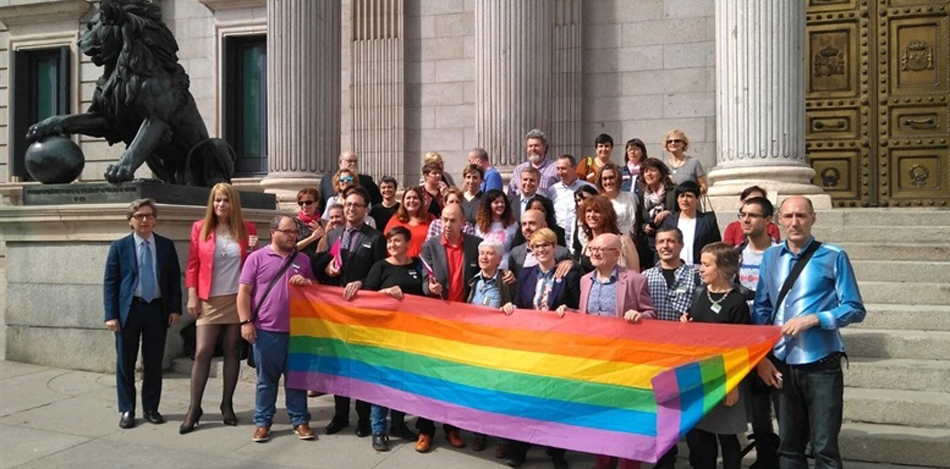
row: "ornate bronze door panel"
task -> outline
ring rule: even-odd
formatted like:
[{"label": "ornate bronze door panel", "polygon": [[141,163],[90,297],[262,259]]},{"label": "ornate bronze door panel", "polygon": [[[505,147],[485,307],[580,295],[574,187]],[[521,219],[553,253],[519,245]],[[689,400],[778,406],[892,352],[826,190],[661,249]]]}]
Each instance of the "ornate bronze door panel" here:
[{"label": "ornate bronze door panel", "polygon": [[814,183],[829,193],[837,206],[947,206],[950,201],[950,44],[950,0],[808,0],[806,45],[807,69],[806,119],[808,156],[816,172]]}]

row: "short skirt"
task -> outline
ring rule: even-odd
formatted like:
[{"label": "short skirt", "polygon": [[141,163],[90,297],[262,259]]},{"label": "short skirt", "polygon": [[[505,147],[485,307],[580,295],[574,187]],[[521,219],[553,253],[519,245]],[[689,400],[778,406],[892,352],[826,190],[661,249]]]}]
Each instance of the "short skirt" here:
[{"label": "short skirt", "polygon": [[211,297],[207,301],[201,300],[201,312],[196,322],[197,326],[211,325],[240,324],[236,303],[237,293],[233,294]]}]

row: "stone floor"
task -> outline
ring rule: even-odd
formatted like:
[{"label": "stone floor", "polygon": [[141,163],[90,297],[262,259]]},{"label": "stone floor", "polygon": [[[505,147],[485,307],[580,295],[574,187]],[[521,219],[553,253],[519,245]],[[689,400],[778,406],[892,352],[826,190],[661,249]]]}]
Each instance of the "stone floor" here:
[{"label": "stone floor", "polygon": [[[363,469],[411,468],[416,469],[441,468],[470,469],[507,467],[492,457],[491,449],[477,453],[468,448],[459,450],[447,446],[440,431],[433,450],[427,454],[416,453],[410,444],[396,440],[392,451],[383,454],[372,451],[368,438],[356,438],[349,429],[330,437],[321,433],[332,412],[332,398],[324,396],[310,400],[314,428],[320,437],[315,441],[300,441],[293,434],[285,414],[279,414],[274,426],[273,440],[263,445],[250,440],[253,428],[250,424],[254,393],[252,383],[240,382],[234,401],[242,425],[229,427],[219,423],[217,409],[221,385],[219,379],[211,379],[203,404],[207,417],[194,433],[182,436],[176,432],[188,405],[189,379],[181,374],[166,374],[161,410],[169,422],[163,425],[150,425],[139,417],[135,429],[119,430],[113,375],[108,375],[51,368],[0,360],[0,468],[136,468],[184,468],[303,467]],[[528,469],[551,467],[543,451],[534,448],[523,468]],[[575,468],[593,467],[593,456],[569,452],[569,459]],[[852,463],[846,467],[858,469],[881,469],[898,467]]]}]

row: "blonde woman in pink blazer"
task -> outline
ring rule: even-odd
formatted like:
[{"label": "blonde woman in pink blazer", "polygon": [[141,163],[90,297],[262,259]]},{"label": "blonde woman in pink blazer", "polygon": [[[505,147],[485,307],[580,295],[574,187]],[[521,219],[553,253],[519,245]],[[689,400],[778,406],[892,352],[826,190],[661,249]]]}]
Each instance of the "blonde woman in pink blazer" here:
[{"label": "blonde woman in pink blazer", "polygon": [[257,227],[243,219],[238,191],[229,184],[220,183],[212,187],[204,218],[193,223],[186,272],[186,285],[188,289],[187,312],[196,318],[196,353],[191,375],[191,396],[189,409],[180,428],[180,434],[191,432],[198,424],[202,415],[201,402],[218,338],[223,334],[224,364],[224,382],[221,409],[223,421],[226,425],[237,425],[237,420],[233,408],[232,400],[238,377],[240,364],[239,356],[241,347],[240,322],[237,312],[236,300],[241,268],[250,251],[257,243]]}]

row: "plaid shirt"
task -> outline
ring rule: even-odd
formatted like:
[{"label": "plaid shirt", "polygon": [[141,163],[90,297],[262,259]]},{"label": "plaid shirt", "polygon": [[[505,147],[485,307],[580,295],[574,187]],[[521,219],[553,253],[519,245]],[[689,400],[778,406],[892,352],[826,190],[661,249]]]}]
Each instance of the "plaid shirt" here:
[{"label": "plaid shirt", "polygon": [[669,288],[663,274],[661,264],[657,263],[654,267],[647,270],[643,273],[647,277],[649,293],[657,314],[657,319],[671,321],[678,321],[681,315],[689,309],[696,289],[702,285],[699,276],[692,267],[684,263],[674,271],[675,282],[672,288]]}]

